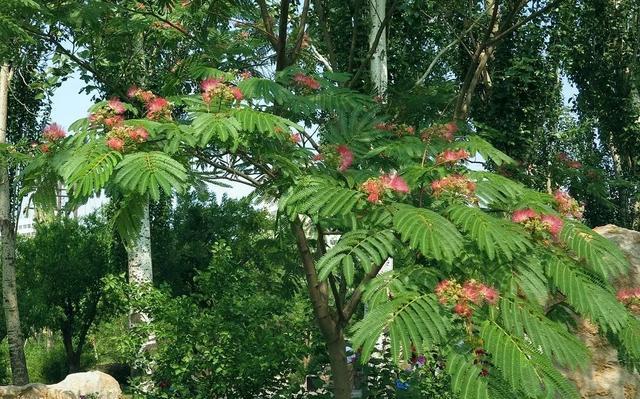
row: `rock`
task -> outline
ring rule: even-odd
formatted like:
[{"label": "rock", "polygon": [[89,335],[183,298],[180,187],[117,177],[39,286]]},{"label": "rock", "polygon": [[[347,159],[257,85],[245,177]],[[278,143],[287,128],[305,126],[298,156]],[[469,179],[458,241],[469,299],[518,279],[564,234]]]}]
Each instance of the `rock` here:
[{"label": "rock", "polygon": [[42,384],[30,384],[23,386],[0,386],[0,398],[5,399],[79,399],[76,395],[71,392],[67,392],[57,389],[53,389],[46,385]]},{"label": "rock", "polygon": [[[598,334],[598,328],[588,321],[579,320],[577,334],[585,343],[593,355],[592,361],[589,367],[582,372],[566,372],[567,377],[574,382],[577,386],[582,398],[589,399],[593,398],[604,399],[640,399],[640,378],[637,373],[631,373],[618,363],[617,350],[610,345],[605,339]],[[625,254],[631,265],[628,275],[618,279],[615,284],[617,289],[640,286],[640,232],[626,229],[613,225],[607,225],[593,229],[598,233],[616,243]]]},{"label": "rock", "polygon": [[118,382],[111,376],[105,373],[98,371],[90,371],[88,372],[69,374],[62,382],[47,386],[50,389],[73,392],[76,396],[85,395],[96,395],[95,399],[116,399],[120,398],[122,393]]}]

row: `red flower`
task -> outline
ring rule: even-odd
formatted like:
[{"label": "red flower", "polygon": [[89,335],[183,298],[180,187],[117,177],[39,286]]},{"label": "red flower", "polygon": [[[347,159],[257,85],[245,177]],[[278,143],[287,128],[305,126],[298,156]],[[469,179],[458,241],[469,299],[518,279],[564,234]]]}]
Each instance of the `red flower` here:
[{"label": "red flower", "polygon": [[361,188],[364,192],[368,194],[367,201],[374,203],[378,203],[382,194],[383,194],[385,188],[382,184],[378,179],[369,179],[362,184]]},{"label": "red flower", "polygon": [[552,236],[557,238],[558,235],[562,229],[563,225],[563,220],[555,215],[542,215],[541,222],[546,225],[548,230]]},{"label": "red flower", "polygon": [[151,119],[170,118],[170,104],[165,98],[159,97],[155,97],[146,104],[147,111],[147,118]]},{"label": "red flower", "polygon": [[466,150],[462,149],[458,150],[446,150],[442,153],[437,156],[436,161],[439,164],[451,164],[455,163],[460,160],[468,158],[471,155]]},{"label": "red flower", "polygon": [[129,132],[129,136],[133,141],[141,143],[147,140],[149,136],[149,134],[145,128],[143,127],[137,127]]},{"label": "red flower", "polygon": [[113,98],[108,101],[108,105],[111,110],[117,114],[122,114],[126,112],[126,109],[124,105],[120,100],[116,98]]},{"label": "red flower", "polygon": [[513,212],[512,217],[512,221],[516,223],[522,223],[527,221],[530,219],[534,219],[539,217],[539,216],[534,210],[530,208],[526,208],[526,209],[517,210]]},{"label": "red flower", "polygon": [[472,316],[473,312],[473,311],[466,303],[460,302],[454,306],[453,311],[457,314],[463,317],[468,318]]},{"label": "red flower", "polygon": [[56,123],[55,123],[48,125],[43,131],[43,137],[48,140],[51,141],[56,141],[65,137],[66,133],[64,129],[59,125]]},{"label": "red flower", "polygon": [[397,192],[407,193],[409,192],[409,188],[405,180],[401,177],[396,174],[391,175],[387,174],[388,175],[383,175],[380,179],[384,187],[391,189]]},{"label": "red flower", "polygon": [[491,287],[484,285],[482,285],[480,293],[489,304],[494,305],[496,304],[499,298],[499,296],[498,291]]},{"label": "red flower", "polygon": [[115,151],[121,152],[123,150],[125,142],[120,138],[116,137],[112,137],[107,139],[106,143],[109,148]]},{"label": "red flower", "polygon": [[119,125],[123,123],[124,119],[125,118],[121,115],[114,115],[104,119],[104,124],[108,127],[112,128]]},{"label": "red flower", "polygon": [[203,80],[200,85],[203,92],[209,92],[219,87],[223,84],[223,81],[219,79],[213,78],[210,78]]},{"label": "red flower", "polygon": [[236,101],[241,101],[244,97],[244,96],[241,90],[237,87],[230,87],[229,90],[233,96]]},{"label": "red flower", "polygon": [[318,90],[321,86],[319,82],[317,81],[312,77],[301,73],[298,73],[293,76],[293,80],[297,85],[313,90]]},{"label": "red flower", "polygon": [[351,165],[353,161],[353,154],[349,148],[345,145],[339,145],[336,149],[340,156],[340,164],[338,170],[342,172],[346,171]]},{"label": "red flower", "polygon": [[448,141],[452,141],[456,132],[458,131],[458,127],[456,123],[457,122],[451,122],[449,123],[444,125],[444,129],[442,133],[442,137],[446,140]]}]

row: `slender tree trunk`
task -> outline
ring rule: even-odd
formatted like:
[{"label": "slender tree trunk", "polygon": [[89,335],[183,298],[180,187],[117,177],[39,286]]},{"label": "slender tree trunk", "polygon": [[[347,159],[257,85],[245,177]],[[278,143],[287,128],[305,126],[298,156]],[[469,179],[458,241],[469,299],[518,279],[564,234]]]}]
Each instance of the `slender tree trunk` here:
[{"label": "slender tree trunk", "polygon": [[[370,71],[372,84],[378,96],[385,96],[388,83],[387,54],[386,27],[380,37],[370,62]],[[369,38],[369,43],[371,47],[375,44],[375,40],[378,32],[386,15],[386,0],[370,0],[370,8],[371,28]]]},{"label": "slender tree trunk", "polygon": [[[9,347],[10,360],[12,373],[12,380],[15,385],[22,385],[27,384],[29,380],[24,351],[24,341],[21,329],[17,296],[15,261],[16,241],[13,216],[11,210],[11,183],[9,179],[8,164],[0,164],[0,233],[2,244],[2,279],[3,301]],[[2,64],[0,71],[0,144],[7,143],[8,103],[9,84],[12,76],[12,71],[10,65]]]},{"label": "slender tree trunk", "polygon": [[339,331],[333,341],[328,342],[328,351],[330,364],[331,366],[334,395],[336,399],[347,399],[351,398],[352,392],[352,385],[351,376],[352,374],[346,359],[345,344],[344,336],[342,331]]},{"label": "slender tree trunk", "polygon": [[[152,261],[151,254],[150,220],[149,211],[149,203],[144,204],[144,211],[139,234],[136,241],[127,248],[128,260],[128,268],[129,282],[134,285],[141,286],[149,285],[153,283]],[[148,315],[134,308],[129,317],[130,328],[141,323],[147,323],[150,321]],[[145,345],[145,347],[153,344],[154,339],[150,336],[150,340]]]}]

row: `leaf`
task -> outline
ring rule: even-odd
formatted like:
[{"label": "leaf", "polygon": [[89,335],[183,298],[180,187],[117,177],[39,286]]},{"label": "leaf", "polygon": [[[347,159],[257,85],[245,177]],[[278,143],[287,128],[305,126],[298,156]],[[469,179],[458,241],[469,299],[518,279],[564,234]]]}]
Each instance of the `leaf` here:
[{"label": "leaf", "polygon": [[446,210],[447,214],[457,227],[470,236],[473,241],[478,247],[482,251],[492,260],[500,253],[509,260],[512,260],[517,253],[522,253],[531,248],[531,244],[525,235],[521,227],[511,222],[501,218],[497,218],[489,215],[478,208],[460,205],[453,205]]},{"label": "leaf", "polygon": [[630,266],[624,255],[616,245],[587,227],[575,222],[566,220],[560,235],[561,240],[582,259],[596,272],[606,279],[610,279],[619,276],[628,272]]},{"label": "leaf", "polygon": [[161,188],[167,195],[171,195],[173,190],[180,192],[184,190],[187,178],[187,175],[184,166],[164,153],[157,151],[150,152],[140,152],[126,155],[117,167],[117,173],[115,177],[115,182],[129,192],[135,192],[142,195],[148,194],[155,201],[159,200]]},{"label": "leaf", "polygon": [[99,193],[100,190],[106,186],[118,162],[122,159],[122,155],[117,152],[109,150],[106,146],[101,143],[93,143],[85,145],[78,150],[73,155],[62,167],[62,174],[67,185],[73,190],[76,195],[84,196],[88,196]]},{"label": "leaf", "polygon": [[192,124],[193,131],[196,136],[199,147],[205,147],[214,137],[218,140],[224,143],[230,140],[235,148],[239,142],[239,130],[242,128],[240,123],[233,117],[227,115],[210,113],[199,112],[194,113],[195,117]]},{"label": "leaf", "polygon": [[352,340],[355,347],[362,348],[362,360],[365,361],[369,359],[376,343],[383,331],[388,331],[390,335],[392,351],[397,362],[401,354],[406,360],[415,348],[419,353],[435,344],[444,342],[447,338],[447,332],[450,328],[449,319],[441,314],[441,307],[433,294],[421,294],[417,292],[406,292],[388,302],[374,306],[367,312],[362,320],[355,324],[353,329],[354,333]]},{"label": "leaf", "polygon": [[332,182],[319,179],[310,179],[299,184],[293,187],[290,193],[282,198],[280,202],[279,209],[282,211],[286,209],[290,215],[301,214],[307,214],[310,216],[332,217],[347,214],[355,209],[360,209],[364,207],[364,196],[361,192],[337,186]]},{"label": "leaf", "polygon": [[565,261],[561,259],[555,259],[546,263],[546,273],[561,292],[566,296],[567,300],[575,310],[584,316],[589,318],[596,323],[606,332],[610,331],[617,332],[627,323],[628,315],[623,305],[617,301],[613,294],[591,281],[589,277],[578,269],[570,265]]},{"label": "leaf", "polygon": [[394,216],[394,226],[401,236],[403,241],[408,242],[411,247],[419,250],[426,257],[435,259],[441,261],[452,262],[461,252],[463,248],[463,240],[461,235],[456,229],[454,225],[442,216],[430,210],[405,206],[401,206]]},{"label": "leaf", "polygon": [[256,78],[252,78],[241,81],[238,85],[244,96],[250,99],[260,99],[264,100],[268,103],[279,104],[293,100],[295,96],[289,90],[277,83],[271,80]]},{"label": "leaf", "polygon": [[467,137],[466,141],[456,142],[460,148],[466,149],[472,155],[480,154],[485,160],[490,160],[499,166],[503,164],[512,164],[516,162],[513,159],[501,151],[496,148],[488,142],[476,135],[471,135]]},{"label": "leaf", "polygon": [[370,272],[373,267],[382,265],[384,261],[394,253],[394,247],[398,242],[392,230],[387,229],[382,231],[372,232],[365,230],[360,230],[349,232],[343,235],[337,243],[324,254],[317,264],[318,273],[320,280],[324,280],[338,267],[342,265],[344,275],[348,285],[352,285],[355,271],[354,266],[356,264],[363,268],[365,272]]},{"label": "leaf", "polygon": [[487,381],[486,379],[480,376],[481,370],[468,355],[463,355],[452,351],[447,358],[446,371],[451,377],[451,389],[457,394],[460,399],[489,399]]},{"label": "leaf", "polygon": [[300,131],[304,129],[297,124],[279,116],[259,111],[249,108],[242,108],[240,109],[233,109],[231,113],[239,122],[242,130],[259,133],[267,133],[272,135],[276,135],[280,132],[286,132],[291,130],[291,128]]}]

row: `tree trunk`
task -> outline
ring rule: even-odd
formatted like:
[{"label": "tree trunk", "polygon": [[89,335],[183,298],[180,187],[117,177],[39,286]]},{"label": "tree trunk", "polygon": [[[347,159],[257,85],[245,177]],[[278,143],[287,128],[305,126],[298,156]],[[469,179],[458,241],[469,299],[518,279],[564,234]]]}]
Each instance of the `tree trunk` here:
[{"label": "tree trunk", "polygon": [[[9,347],[10,360],[12,373],[12,380],[14,385],[26,385],[29,381],[24,350],[24,340],[22,334],[20,322],[17,295],[15,262],[16,240],[13,216],[11,210],[11,184],[9,180],[8,165],[3,163],[0,167],[0,233],[2,244],[2,280],[3,302]],[[0,70],[0,144],[7,143],[8,99],[9,88],[12,72],[10,65],[4,64]]]},{"label": "tree trunk", "polygon": [[333,341],[328,342],[328,351],[331,369],[334,395],[335,399],[350,399],[352,394],[352,388],[351,371],[346,359],[345,342],[343,332],[339,331]]},{"label": "tree trunk", "polygon": [[[135,242],[131,245],[127,247],[129,282],[134,285],[141,286],[149,285],[153,283],[152,261],[151,254],[150,220],[149,211],[149,203],[147,202],[144,206],[143,216],[139,234]],[[129,319],[130,328],[141,323],[148,323],[149,319],[148,315],[136,309],[132,309]]]},{"label": "tree trunk", "polygon": [[[370,62],[370,71],[372,83],[377,95],[381,96],[385,96],[388,83],[387,56],[386,27],[380,37]],[[378,31],[381,27],[386,15],[386,0],[370,0],[370,7],[371,28],[369,38],[369,43],[371,47],[375,44],[375,41]]]},{"label": "tree trunk", "polygon": [[75,351],[73,345],[73,331],[70,324],[67,320],[62,327],[62,335],[65,352],[69,373],[74,373],[80,371],[80,350]]}]

